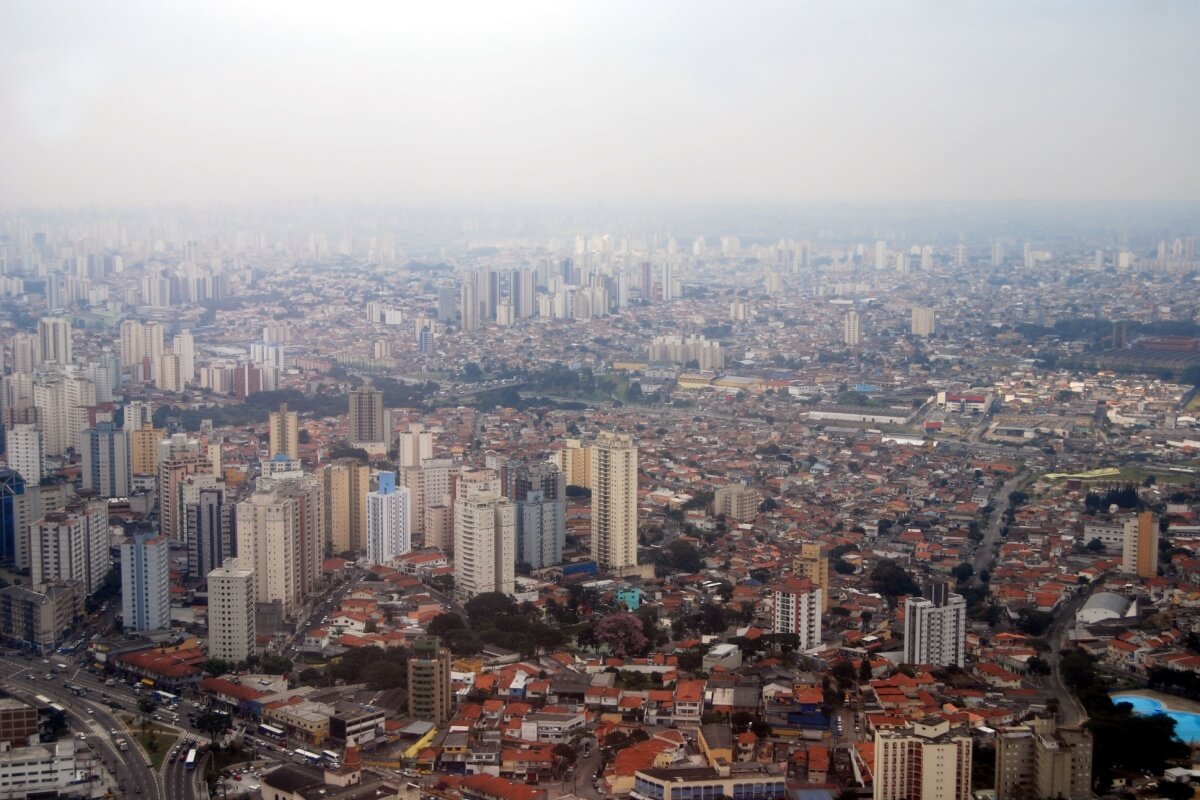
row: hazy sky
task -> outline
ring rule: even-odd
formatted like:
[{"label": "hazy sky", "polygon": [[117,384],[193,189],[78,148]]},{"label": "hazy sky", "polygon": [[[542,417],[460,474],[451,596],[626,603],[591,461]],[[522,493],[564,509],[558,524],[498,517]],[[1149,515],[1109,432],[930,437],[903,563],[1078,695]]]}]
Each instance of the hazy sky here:
[{"label": "hazy sky", "polygon": [[571,2],[279,2],[166,0],[82,2],[0,0],[0,206],[254,200],[309,197],[418,204],[581,202],[677,204],[841,201],[1044,200],[1193,201],[1200,198],[1199,2],[901,2]]}]

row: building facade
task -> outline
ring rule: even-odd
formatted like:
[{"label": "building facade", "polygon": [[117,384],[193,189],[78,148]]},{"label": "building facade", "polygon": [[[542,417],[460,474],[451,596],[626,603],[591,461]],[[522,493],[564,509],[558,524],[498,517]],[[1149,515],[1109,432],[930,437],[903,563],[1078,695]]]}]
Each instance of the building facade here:
[{"label": "building facade", "polygon": [[951,592],[948,584],[938,583],[927,586],[924,597],[910,597],[906,600],[904,631],[904,662],[911,664],[947,666],[953,665],[961,668],[964,664],[966,635],[966,602],[963,596]]},{"label": "building facade", "polygon": [[222,565],[207,573],[208,601],[208,657],[221,659],[235,664],[245,661],[255,653],[256,626],[255,621],[255,608],[254,571],[240,566],[238,559],[226,559]]}]

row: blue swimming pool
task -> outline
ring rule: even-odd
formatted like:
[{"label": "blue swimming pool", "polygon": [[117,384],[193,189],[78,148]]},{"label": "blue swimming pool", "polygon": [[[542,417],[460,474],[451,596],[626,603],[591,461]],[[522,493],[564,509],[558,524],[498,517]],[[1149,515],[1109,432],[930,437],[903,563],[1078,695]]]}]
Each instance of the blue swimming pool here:
[{"label": "blue swimming pool", "polygon": [[1176,720],[1176,735],[1185,742],[1200,742],[1200,714],[1168,710],[1161,702],[1153,698],[1133,693],[1121,693],[1110,696],[1114,703],[1127,702],[1131,704],[1136,713],[1146,715],[1164,713]]}]

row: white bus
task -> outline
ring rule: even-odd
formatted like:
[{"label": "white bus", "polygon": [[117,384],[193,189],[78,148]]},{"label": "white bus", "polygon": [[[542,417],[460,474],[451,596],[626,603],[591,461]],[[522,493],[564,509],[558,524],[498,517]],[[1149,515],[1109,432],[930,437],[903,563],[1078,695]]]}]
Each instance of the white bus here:
[{"label": "white bus", "polygon": [[292,752],[299,763],[307,763],[315,765],[321,763],[321,756],[315,753],[301,749],[296,749]]}]

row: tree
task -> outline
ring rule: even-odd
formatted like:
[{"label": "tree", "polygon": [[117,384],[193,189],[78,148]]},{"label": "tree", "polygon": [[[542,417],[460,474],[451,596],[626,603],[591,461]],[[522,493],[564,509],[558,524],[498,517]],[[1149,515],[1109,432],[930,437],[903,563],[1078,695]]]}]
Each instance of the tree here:
[{"label": "tree", "polygon": [[217,658],[210,658],[198,665],[203,671],[214,677],[218,677],[232,671],[234,667],[233,663]]},{"label": "tree", "polygon": [[464,366],[462,372],[462,379],[467,382],[477,383],[483,380],[484,374],[479,365],[474,362],[467,362]]},{"label": "tree", "polygon": [[276,674],[281,675],[290,673],[292,669],[292,661],[286,657],[275,655],[267,655],[262,657],[259,666],[263,673],[268,674]]},{"label": "tree", "polygon": [[464,605],[471,623],[476,624],[503,615],[511,615],[517,612],[516,602],[510,597],[500,592],[486,592],[473,597]]},{"label": "tree", "polygon": [[1097,537],[1088,542],[1085,548],[1088,551],[1092,553],[1100,553],[1105,551],[1105,544]]},{"label": "tree", "polygon": [[841,686],[848,687],[852,685],[854,681],[856,673],[853,663],[847,660],[843,660],[837,662],[832,669],[831,673]]},{"label": "tree", "polygon": [[1028,609],[1021,612],[1018,622],[1018,626],[1021,631],[1033,636],[1039,636],[1043,635],[1053,622],[1053,615],[1047,612],[1032,609]]},{"label": "tree", "polygon": [[864,656],[860,661],[859,673],[858,678],[861,683],[865,683],[873,679],[872,670],[869,658]]},{"label": "tree", "polygon": [[681,572],[688,573],[695,573],[703,567],[703,562],[697,549],[689,542],[677,539],[667,546],[665,554],[668,565]]},{"label": "tree", "polygon": [[951,570],[951,574],[955,577],[956,581],[960,583],[966,582],[974,573],[973,565],[969,562],[963,561]]},{"label": "tree", "polygon": [[837,558],[833,563],[834,571],[838,574],[848,575],[855,573],[855,567],[849,562],[841,558]]},{"label": "tree", "polygon": [[206,733],[214,742],[218,740],[220,736],[227,728],[231,727],[231,720],[230,715],[224,712],[210,711],[198,716],[196,720],[195,727],[199,730]]},{"label": "tree", "polygon": [[608,646],[611,653],[619,658],[641,655],[650,644],[644,633],[644,627],[641,619],[632,613],[618,613],[606,616],[597,623],[595,633],[596,640]]},{"label": "tree", "polygon": [[1037,656],[1035,656],[1028,659],[1026,663],[1027,667],[1031,673],[1039,675],[1050,675],[1051,668],[1048,662]]},{"label": "tree", "polygon": [[895,598],[904,595],[914,595],[919,592],[919,588],[910,575],[894,561],[887,559],[883,559],[876,565],[871,574],[871,583],[874,589],[894,603]]}]

